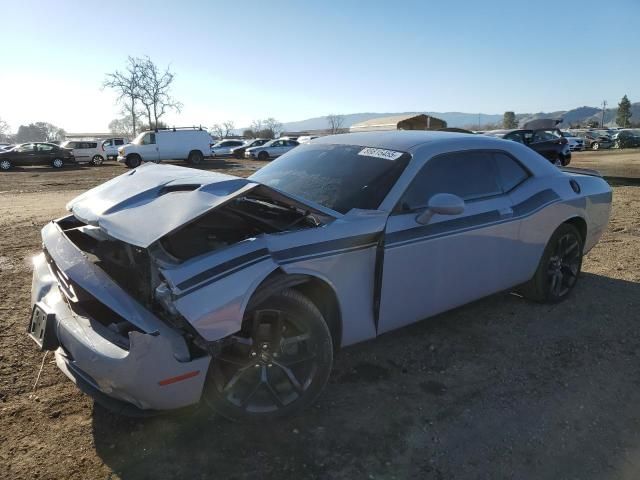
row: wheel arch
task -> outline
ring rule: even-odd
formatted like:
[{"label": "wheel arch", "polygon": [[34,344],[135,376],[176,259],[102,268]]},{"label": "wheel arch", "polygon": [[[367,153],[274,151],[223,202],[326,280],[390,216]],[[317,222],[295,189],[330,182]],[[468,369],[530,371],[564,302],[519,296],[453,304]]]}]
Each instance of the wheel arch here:
[{"label": "wheel arch", "polygon": [[338,297],[333,286],[325,279],[313,273],[288,273],[278,267],[264,278],[251,293],[243,311],[242,315],[259,305],[274,294],[285,289],[294,289],[307,297],[318,309],[323,316],[331,333],[334,350],[338,350],[342,342],[342,315]]},{"label": "wheel arch", "polygon": [[573,226],[577,229],[581,236],[583,242],[583,246],[585,245],[587,238],[587,223],[585,219],[579,216],[575,216],[565,220],[562,224],[568,224]]}]

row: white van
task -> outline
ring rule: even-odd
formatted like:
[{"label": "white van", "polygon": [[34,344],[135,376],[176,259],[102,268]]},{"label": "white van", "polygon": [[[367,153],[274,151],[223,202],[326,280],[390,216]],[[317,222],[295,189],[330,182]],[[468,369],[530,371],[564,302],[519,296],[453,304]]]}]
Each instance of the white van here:
[{"label": "white van", "polygon": [[183,160],[193,164],[200,164],[204,158],[211,157],[211,137],[207,131],[196,127],[189,127],[185,128],[173,128],[142,132],[130,143],[118,148],[117,162],[125,163],[128,168],[135,168],[143,162],[153,162],[157,163],[164,160]]}]

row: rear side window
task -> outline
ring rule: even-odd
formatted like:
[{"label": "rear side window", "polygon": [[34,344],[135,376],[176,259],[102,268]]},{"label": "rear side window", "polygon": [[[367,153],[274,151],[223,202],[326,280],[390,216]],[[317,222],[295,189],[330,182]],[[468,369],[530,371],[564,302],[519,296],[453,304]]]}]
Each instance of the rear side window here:
[{"label": "rear side window", "polygon": [[496,167],[503,192],[509,192],[529,177],[528,172],[515,160],[511,157],[503,153],[494,153],[493,155],[496,163]]},{"label": "rear side window", "polygon": [[116,146],[119,145],[124,145],[124,140],[122,139],[115,139],[114,143]]},{"label": "rear side window", "polygon": [[447,193],[454,194],[467,201],[502,194],[502,189],[499,183],[492,152],[460,152],[439,156],[429,160],[415,178],[403,197],[401,203],[402,210],[413,210],[426,207],[429,199],[437,193]]}]

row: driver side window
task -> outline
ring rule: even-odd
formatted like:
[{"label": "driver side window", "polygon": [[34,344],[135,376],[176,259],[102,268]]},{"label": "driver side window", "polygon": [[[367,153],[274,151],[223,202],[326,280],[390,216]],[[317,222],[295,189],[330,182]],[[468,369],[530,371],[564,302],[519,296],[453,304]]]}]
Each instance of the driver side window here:
[{"label": "driver side window", "polygon": [[430,159],[416,176],[402,198],[400,204],[400,211],[408,212],[426,208],[429,198],[438,193],[448,193],[456,195],[466,201],[471,201],[501,194],[502,190],[499,182],[494,160],[491,152],[474,151],[476,152],[461,152],[442,155]]},{"label": "driver side window", "polygon": [[156,142],[155,133],[146,133],[142,140],[142,145],[146,145],[155,144]]}]

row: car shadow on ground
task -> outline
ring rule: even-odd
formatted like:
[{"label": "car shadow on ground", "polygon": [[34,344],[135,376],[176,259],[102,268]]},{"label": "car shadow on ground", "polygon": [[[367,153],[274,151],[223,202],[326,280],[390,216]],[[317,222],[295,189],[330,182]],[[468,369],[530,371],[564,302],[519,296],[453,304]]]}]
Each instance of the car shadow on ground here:
[{"label": "car shadow on ground", "polygon": [[640,448],[640,366],[636,353],[640,344],[639,316],[640,284],[592,274],[584,274],[571,299],[556,305],[538,305],[509,294],[496,295],[339,352],[328,387],[314,406],[298,416],[263,425],[234,424],[201,407],[188,412],[144,419],[122,418],[94,405],[93,430],[96,451],[105,464],[123,478],[491,478],[600,478],[619,474],[629,468],[628,453],[637,455]]}]

